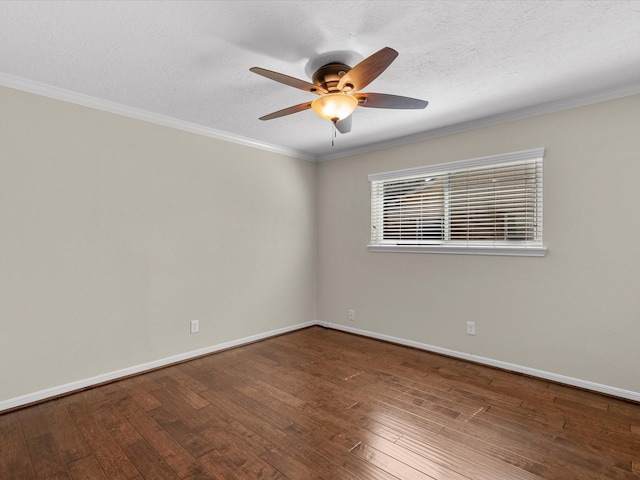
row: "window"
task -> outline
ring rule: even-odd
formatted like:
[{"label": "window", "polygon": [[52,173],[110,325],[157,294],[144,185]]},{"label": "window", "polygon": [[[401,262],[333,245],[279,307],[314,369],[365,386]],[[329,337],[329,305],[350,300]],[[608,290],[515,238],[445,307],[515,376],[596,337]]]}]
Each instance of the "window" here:
[{"label": "window", "polygon": [[372,198],[370,251],[390,251],[436,253],[463,253],[505,255],[542,256],[547,252],[542,243],[542,173],[544,148],[398,171],[370,175]]}]

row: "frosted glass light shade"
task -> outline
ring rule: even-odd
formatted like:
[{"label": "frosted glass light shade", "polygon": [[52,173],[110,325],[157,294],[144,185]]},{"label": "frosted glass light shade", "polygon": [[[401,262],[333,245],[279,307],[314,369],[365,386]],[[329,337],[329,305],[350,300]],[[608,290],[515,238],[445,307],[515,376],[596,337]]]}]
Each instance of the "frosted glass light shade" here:
[{"label": "frosted glass light shade", "polygon": [[312,108],[316,114],[325,119],[332,121],[336,121],[341,120],[349,116],[354,111],[358,104],[358,99],[354,96],[342,93],[328,93],[316,98],[312,103]]}]

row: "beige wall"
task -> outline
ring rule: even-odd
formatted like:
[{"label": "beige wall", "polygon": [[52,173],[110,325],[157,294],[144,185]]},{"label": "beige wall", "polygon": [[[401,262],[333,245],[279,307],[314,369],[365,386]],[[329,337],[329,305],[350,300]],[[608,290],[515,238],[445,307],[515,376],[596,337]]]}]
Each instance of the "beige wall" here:
[{"label": "beige wall", "polygon": [[[635,392],[640,390],[640,96],[634,96],[529,119],[320,164],[318,173],[319,219],[319,320],[399,338]],[[545,146],[544,173],[544,242],[549,249],[545,258],[536,258],[367,252],[370,233],[370,189],[367,174],[529,149]],[[477,337],[466,336],[466,320],[477,321]],[[356,322],[347,321],[347,309],[356,309]]]},{"label": "beige wall", "polygon": [[[316,165],[303,161],[0,87],[0,401],[317,319],[640,393],[640,279],[640,204],[638,182],[640,171],[639,96],[632,97]],[[544,241],[550,250],[545,258],[369,253],[369,174],[537,147],[545,147]],[[476,320],[478,333],[474,338],[465,334],[465,321]],[[201,334],[189,335],[188,321],[197,318],[201,323]],[[349,308],[356,309],[356,322],[346,320]]]},{"label": "beige wall", "polygon": [[[0,379],[0,401],[141,364],[316,319],[317,234],[316,229],[316,164],[118,116],[10,89],[0,88]],[[190,319],[199,319],[201,334],[189,335],[188,326]]]}]

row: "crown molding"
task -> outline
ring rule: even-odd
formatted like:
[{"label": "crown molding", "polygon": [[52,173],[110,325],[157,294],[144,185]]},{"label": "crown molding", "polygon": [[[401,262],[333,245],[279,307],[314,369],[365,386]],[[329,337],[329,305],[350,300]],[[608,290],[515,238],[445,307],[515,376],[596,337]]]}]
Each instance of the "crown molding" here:
[{"label": "crown molding", "polygon": [[230,142],[300,159],[311,161],[317,161],[317,157],[304,152],[290,149],[244,137],[223,131],[188,122],[164,115],[151,112],[61,88],[6,74],[0,72],[0,85],[11,88],[103,111],[192,133]]},{"label": "crown molding", "polygon": [[117,103],[11,75],[0,73],[0,85],[108,112],[188,132],[255,148],[270,152],[313,162],[322,162],[347,157],[435,138],[474,130],[593,104],[633,95],[640,94],[640,83],[636,82],[597,92],[559,100],[499,114],[441,127],[410,135],[357,147],[326,155],[316,155],[263,142],[223,131]]},{"label": "crown molding", "polygon": [[316,161],[320,162],[357,155],[383,149],[417,142],[429,139],[451,135],[534,117],[620,98],[640,94],[640,83],[635,82],[606,90],[545,103],[512,111],[437,128],[414,134],[389,140],[373,143],[368,145],[347,150],[338,153],[317,157]]}]

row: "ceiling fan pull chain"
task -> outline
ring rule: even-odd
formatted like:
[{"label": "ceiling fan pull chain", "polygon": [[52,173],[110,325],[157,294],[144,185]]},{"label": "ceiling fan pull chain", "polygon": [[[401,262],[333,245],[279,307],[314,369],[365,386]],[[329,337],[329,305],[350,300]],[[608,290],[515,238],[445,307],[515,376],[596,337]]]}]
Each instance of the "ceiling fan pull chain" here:
[{"label": "ceiling fan pull chain", "polygon": [[331,144],[333,148],[334,146],[334,140],[336,137],[337,136],[335,122],[332,122],[332,135]]}]

